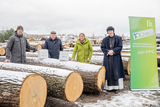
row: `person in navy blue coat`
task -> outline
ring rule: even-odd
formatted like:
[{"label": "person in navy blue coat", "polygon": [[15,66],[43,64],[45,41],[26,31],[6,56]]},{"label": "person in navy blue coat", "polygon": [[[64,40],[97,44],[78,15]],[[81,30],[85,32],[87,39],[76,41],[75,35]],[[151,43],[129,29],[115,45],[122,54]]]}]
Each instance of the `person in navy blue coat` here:
[{"label": "person in navy blue coat", "polygon": [[49,55],[50,58],[59,59],[60,50],[61,51],[63,51],[62,43],[60,39],[56,36],[56,32],[54,31],[52,31],[50,37],[51,38],[49,38],[45,41],[44,48],[44,49],[48,49]]},{"label": "person in navy blue coat", "polygon": [[104,54],[103,66],[104,65],[106,69],[106,77],[105,75],[106,82],[104,88],[105,90],[110,91],[112,90],[113,91],[116,93],[120,92],[119,91],[119,89],[123,89],[123,78],[125,77],[123,65],[121,56],[122,44],[122,38],[114,33],[114,28],[111,26],[110,25],[107,29],[107,32],[108,36],[104,38],[101,45],[101,49]]}]

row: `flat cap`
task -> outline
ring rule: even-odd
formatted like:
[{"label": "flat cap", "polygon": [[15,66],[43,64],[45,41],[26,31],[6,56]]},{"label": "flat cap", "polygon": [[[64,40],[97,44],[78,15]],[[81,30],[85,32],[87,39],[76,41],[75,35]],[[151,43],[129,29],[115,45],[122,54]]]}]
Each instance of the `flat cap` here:
[{"label": "flat cap", "polygon": [[51,31],[51,34],[56,34],[56,32],[55,31]]}]

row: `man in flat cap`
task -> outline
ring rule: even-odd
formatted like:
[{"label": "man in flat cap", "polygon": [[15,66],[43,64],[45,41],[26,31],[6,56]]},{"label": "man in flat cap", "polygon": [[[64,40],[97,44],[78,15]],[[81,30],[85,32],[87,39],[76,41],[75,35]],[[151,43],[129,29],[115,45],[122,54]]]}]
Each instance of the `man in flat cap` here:
[{"label": "man in flat cap", "polygon": [[50,58],[59,59],[60,50],[61,51],[63,51],[62,43],[60,39],[56,36],[56,32],[54,31],[52,31],[49,38],[46,40],[44,45],[44,49],[48,49],[49,55]]},{"label": "man in flat cap", "polygon": [[15,34],[9,38],[6,49],[6,58],[5,62],[20,63],[26,63],[26,49],[29,50],[33,50],[34,52],[38,50],[35,48],[30,47],[30,46],[27,40],[23,35],[23,28],[22,26],[18,26],[16,32],[15,30]]}]

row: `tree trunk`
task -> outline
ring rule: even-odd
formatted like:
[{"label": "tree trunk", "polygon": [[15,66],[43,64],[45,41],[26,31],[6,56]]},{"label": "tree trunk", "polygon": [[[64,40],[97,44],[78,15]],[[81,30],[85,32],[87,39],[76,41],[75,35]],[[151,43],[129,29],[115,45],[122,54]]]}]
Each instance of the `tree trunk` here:
[{"label": "tree trunk", "polygon": [[54,67],[61,68],[70,70],[75,71],[81,74],[84,84],[84,92],[88,92],[90,93],[94,92],[98,92],[102,91],[102,88],[105,82],[105,67],[97,65],[82,63],[70,61],[62,61],[55,59],[47,58],[49,59],[44,59],[38,60],[40,59],[32,57],[28,58],[30,57],[27,58],[27,62],[28,64],[39,65],[43,66]]},{"label": "tree trunk", "polygon": [[69,101],[72,102],[76,101],[81,95],[83,90],[83,81],[79,73],[67,70],[60,69],[47,67],[36,66],[24,64],[6,63],[0,62],[0,68],[3,69],[10,70],[14,70],[18,71],[27,72],[36,73],[41,75],[46,79],[48,88],[48,95],[55,97],[64,99]]},{"label": "tree trunk", "polygon": [[[126,70],[127,72],[127,73],[129,76],[131,72],[130,71],[130,61],[129,63],[130,60],[129,59],[131,58],[127,57],[122,57],[123,64],[125,72]],[[91,60],[91,64],[102,65],[103,63],[103,56],[93,56]],[[35,63],[36,66],[37,62],[36,60],[34,63],[32,62],[30,61],[33,61],[29,59],[36,59],[37,60],[37,58],[28,58],[31,57],[35,57],[39,54],[35,53],[29,53],[31,52],[25,54],[28,56],[27,61],[32,64],[34,64]],[[0,56],[0,60],[1,62],[5,60],[3,56]],[[158,66],[160,66],[159,62],[160,64],[160,58],[159,57],[157,58]],[[39,62],[38,65],[41,65]],[[47,66],[46,64],[45,66]]]},{"label": "tree trunk", "polygon": [[131,73],[131,59],[129,57],[127,69],[128,75],[132,74]]},{"label": "tree trunk", "polygon": [[5,70],[0,70],[0,106],[3,107],[44,107],[47,95],[47,86],[46,82],[44,78],[37,74],[28,73],[22,72],[9,71]]}]

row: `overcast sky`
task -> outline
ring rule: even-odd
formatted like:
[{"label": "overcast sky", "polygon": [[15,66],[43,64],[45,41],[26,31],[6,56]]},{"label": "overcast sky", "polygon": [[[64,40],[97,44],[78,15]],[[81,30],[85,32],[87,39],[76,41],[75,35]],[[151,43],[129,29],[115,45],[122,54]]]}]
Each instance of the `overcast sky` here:
[{"label": "overcast sky", "polygon": [[129,31],[129,25],[128,16],[136,16],[151,17],[155,17],[156,21],[157,32],[160,32],[160,0],[1,0],[0,5],[0,29],[6,29],[12,27],[15,29],[17,25],[23,25],[25,32],[30,33],[48,33],[53,30],[57,31],[59,33],[71,33],[80,34],[78,33],[83,32],[89,35],[94,33],[98,35],[105,34],[106,27],[111,25],[115,27],[116,32],[119,34],[128,33]]}]

